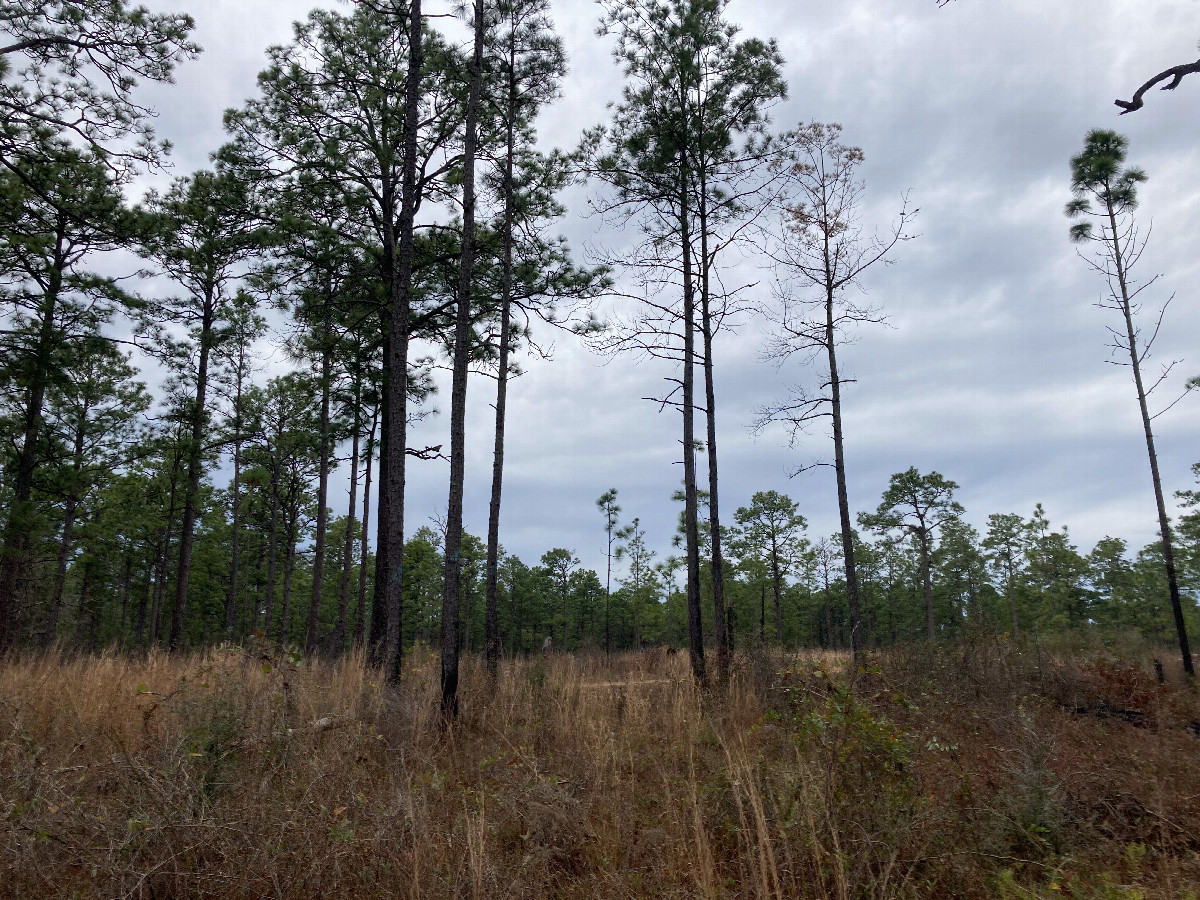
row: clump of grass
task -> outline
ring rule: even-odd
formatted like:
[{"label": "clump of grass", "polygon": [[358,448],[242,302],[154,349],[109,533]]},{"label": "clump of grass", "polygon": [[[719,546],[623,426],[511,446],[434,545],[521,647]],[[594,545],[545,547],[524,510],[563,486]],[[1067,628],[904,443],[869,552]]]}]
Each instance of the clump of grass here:
[{"label": "clump of grass", "polygon": [[[493,689],[479,660],[466,659],[461,721],[447,730],[438,718],[438,658],[425,649],[408,656],[402,686],[390,689],[355,656],[335,661],[269,658],[228,647],[192,656],[13,657],[0,665],[0,897],[705,897],[1184,897],[1200,883],[1196,827],[1200,820],[1195,695],[1109,657],[1038,654],[993,637],[977,636],[970,645],[883,653],[857,668],[836,654],[789,656],[763,649],[735,660],[729,682],[700,693],[688,677],[686,658],[656,652],[508,660]],[[1137,701],[1142,717],[1108,715]]]}]

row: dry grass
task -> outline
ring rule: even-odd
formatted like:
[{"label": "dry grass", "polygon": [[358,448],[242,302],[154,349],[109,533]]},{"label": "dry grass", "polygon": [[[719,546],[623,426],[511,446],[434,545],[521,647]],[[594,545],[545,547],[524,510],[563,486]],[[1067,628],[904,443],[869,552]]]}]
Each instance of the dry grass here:
[{"label": "dry grass", "polygon": [[1041,660],[992,639],[934,653],[922,650],[885,655],[857,674],[837,656],[739,656],[729,685],[701,696],[687,677],[686,657],[657,653],[509,661],[493,691],[476,660],[466,662],[461,723],[447,731],[437,719],[437,659],[423,652],[408,659],[402,688],[388,691],[355,657],[337,663],[270,661],[234,648],[194,657],[24,657],[0,664],[0,891],[3,897],[259,898],[412,897],[1193,897],[1200,880],[1200,741],[1196,695],[1108,658]]}]

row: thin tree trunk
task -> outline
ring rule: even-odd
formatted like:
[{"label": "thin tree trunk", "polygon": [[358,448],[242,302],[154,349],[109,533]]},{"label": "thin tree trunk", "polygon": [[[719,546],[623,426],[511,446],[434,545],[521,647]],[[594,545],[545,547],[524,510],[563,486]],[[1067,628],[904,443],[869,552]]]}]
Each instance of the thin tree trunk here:
[{"label": "thin tree trunk", "polygon": [[1007,592],[1011,608],[1012,628],[1012,634],[1014,639],[1018,638],[1020,633],[1017,603],[1015,591],[1015,579],[1014,568],[1010,556],[1007,560],[1007,568],[1008,572],[1007,583]]},{"label": "thin tree trunk", "polygon": [[825,603],[826,625],[826,641],[828,649],[837,649],[834,629],[832,605],[832,599],[828,574],[828,567],[823,564],[823,590]]},{"label": "thin tree trunk", "polygon": [[271,487],[271,503],[267,555],[266,598],[263,627],[263,633],[269,637],[274,620],[277,568],[278,525],[280,498],[280,470],[282,466],[282,460],[276,460],[272,468]]},{"label": "thin tree trunk", "polygon": [[360,440],[361,414],[361,381],[356,378],[354,404],[354,416],[351,458],[350,489],[346,530],[343,551],[342,568],[337,619],[334,631],[330,641],[330,650],[339,655],[344,654],[352,574]]},{"label": "thin tree trunk", "polygon": [[609,523],[607,530],[607,565],[605,611],[605,647],[606,657],[610,656],[611,646],[610,612],[611,598],[611,580],[612,558],[613,528]]},{"label": "thin tree trunk", "polygon": [[765,644],[765,626],[766,596],[766,579],[760,579],[760,644]]},{"label": "thin tree trunk", "polygon": [[382,347],[385,363],[381,384],[381,425],[379,463],[379,493],[377,515],[376,555],[372,610],[368,643],[368,664],[375,669],[383,667],[386,654],[389,615],[390,591],[388,573],[391,559],[389,534],[392,526],[389,499],[391,484],[389,476],[391,414],[390,386],[391,344],[390,318],[384,329]]},{"label": "thin tree trunk", "polygon": [[463,653],[470,653],[471,649],[471,626],[472,622],[471,615],[471,593],[469,583],[460,585],[462,600],[462,626],[460,630],[462,635],[462,639],[461,644]]},{"label": "thin tree trunk", "polygon": [[635,557],[631,561],[631,566],[633,578],[633,593],[631,599],[631,604],[633,620],[633,646],[635,650],[641,651],[640,622],[639,608],[640,602],[640,588],[641,580],[640,565]]},{"label": "thin tree trunk", "polygon": [[75,427],[73,445],[71,483],[69,495],[66,502],[49,617],[43,639],[46,646],[54,642],[60,616],[66,572],[72,546],[71,542],[74,523],[82,489],[81,476],[84,459],[85,430],[87,411],[86,405]]},{"label": "thin tree trunk", "polygon": [[1170,531],[1170,524],[1165,505],[1151,422],[1141,373],[1136,341],[1136,330],[1133,323],[1131,305],[1124,260],[1110,191],[1107,203],[1116,268],[1121,295],[1121,304],[1127,330],[1128,345],[1150,464],[1158,517],[1161,542],[1170,600],[1184,671],[1190,679],[1195,673],[1179,590]]},{"label": "thin tree trunk", "polygon": [[518,624],[516,609],[516,599],[515,578],[510,576],[509,590],[510,600],[510,624],[509,629],[510,657],[515,658],[517,646]]},{"label": "thin tree trunk", "polygon": [[894,609],[894,582],[890,581],[889,582],[885,596],[885,603],[887,604],[888,618],[889,646],[894,646],[897,641],[897,636]]},{"label": "thin tree trunk", "polygon": [[23,583],[29,551],[33,512],[32,493],[35,472],[38,464],[37,453],[42,426],[44,401],[51,367],[56,324],[55,318],[65,263],[63,230],[66,226],[64,217],[60,215],[60,226],[56,239],[54,259],[42,305],[40,326],[32,382],[25,411],[23,434],[0,555],[0,655],[15,642],[17,623],[17,601],[27,593]]},{"label": "thin tree trunk", "polygon": [[472,269],[475,257],[475,162],[482,77],[482,62],[484,35],[483,0],[474,0],[474,49],[472,61],[463,160],[463,228],[458,285],[451,402],[450,445],[450,481],[444,556],[445,560],[441,631],[442,660],[441,683],[441,705],[443,716],[453,719],[458,715],[459,651],[459,597],[462,562],[461,554],[462,516],[465,470],[465,413],[468,383],[471,312]]},{"label": "thin tree trunk", "polygon": [[929,540],[928,531],[922,526],[917,532],[920,546],[923,583],[923,596],[926,610],[927,628],[927,640],[932,643],[936,638],[936,627],[933,603]]},{"label": "thin tree trunk", "polygon": [[711,538],[711,563],[713,587],[715,637],[718,677],[723,680],[728,674],[729,646],[724,585],[724,563],[721,548],[714,370],[713,349],[713,325],[711,313],[710,272],[712,263],[708,252],[707,192],[706,167],[702,164],[699,168],[700,195],[698,199],[700,222],[701,266],[701,324],[706,405],[707,451],[709,494],[709,515]]},{"label": "thin tree trunk", "polygon": [[[501,320],[499,362],[495,414],[495,433],[492,480],[489,516],[486,573],[486,647],[485,651],[489,677],[494,683],[497,677],[501,646],[498,617],[498,603],[499,526],[502,496],[507,388],[509,361],[511,278],[511,204],[506,202]],[[511,179],[511,157],[508,175]]]},{"label": "thin tree trunk", "polygon": [[319,454],[317,509],[314,544],[313,576],[305,654],[312,655],[318,651],[321,603],[323,597],[326,533],[328,514],[328,491],[330,446],[330,400],[332,371],[332,352],[328,345],[329,337],[328,321],[325,322],[323,338],[325,345],[322,349],[321,366],[321,400],[318,450]]},{"label": "thin tree trunk", "polygon": [[[259,630],[259,619],[265,604],[266,582],[264,569],[265,555],[260,548],[259,552],[256,556],[255,567],[255,579],[257,586],[254,603],[251,610],[251,614],[247,633],[253,638]],[[258,539],[261,545],[261,534]]]},{"label": "thin tree trunk", "polygon": [[298,510],[295,509],[293,503],[289,503],[288,518],[286,529],[286,543],[282,605],[279,628],[278,645],[281,653],[286,647],[290,629],[292,584],[295,566]]},{"label": "thin tree trunk", "polygon": [[[843,426],[841,410],[840,377],[836,357],[833,313],[834,293],[832,284],[827,278],[825,337],[830,377],[832,423],[835,452],[835,466],[841,535],[848,602],[851,619],[851,648],[856,661],[862,654],[862,627],[858,583],[854,556],[853,535],[848,496],[844,450]],[[828,254],[828,234],[825,238]]]},{"label": "thin tree trunk", "polygon": [[212,338],[214,300],[211,287],[205,299],[199,343],[200,351],[188,454],[188,472],[181,526],[175,597],[171,629],[168,641],[168,651],[175,652],[180,649],[185,619],[185,611],[189,582],[202,461],[208,367]]},{"label": "thin tree trunk", "polygon": [[355,647],[362,647],[366,637],[366,589],[370,501],[371,497],[371,473],[376,430],[380,409],[378,405],[374,408],[371,425],[371,429],[368,435],[364,479],[364,490],[361,534],[358,591],[358,604],[356,612]]},{"label": "thin tree trunk", "polygon": [[242,428],[241,419],[242,379],[239,371],[235,397],[234,424],[234,441],[232,493],[231,503],[232,519],[230,581],[225,616],[225,627],[226,639],[231,642],[235,639],[240,567],[240,489]]},{"label": "thin tree trunk", "polygon": [[[162,605],[165,597],[167,560],[170,549],[170,523],[164,526],[164,533],[161,537],[154,565],[154,580],[150,616],[148,645],[153,646],[157,644],[160,632]],[[173,516],[173,509],[168,512]]]},{"label": "thin tree trunk", "polygon": [[504,201],[501,270],[501,318],[495,414],[495,436],[491,496],[490,500],[486,572],[486,643],[485,652],[489,677],[494,685],[497,678],[501,646],[498,617],[498,603],[499,525],[502,495],[506,414],[513,284],[513,230],[515,226],[514,192],[515,122],[517,104],[516,61],[516,33],[512,30],[509,37],[507,67],[507,91],[505,159],[502,190]]},{"label": "thin tree trunk", "polygon": [[[409,344],[410,310],[414,248],[414,224],[417,200],[416,164],[422,42],[421,0],[409,0],[409,64],[405,89],[405,127],[403,145],[401,208],[399,223],[399,241],[391,283],[391,326],[388,366],[390,385],[387,421],[387,472],[386,485],[388,516],[387,567],[386,573],[387,623],[385,663],[389,683],[399,683],[402,657],[404,518],[407,436],[407,363]],[[387,227],[390,246],[396,246],[389,212]]]},{"label": "thin tree trunk", "polygon": [[569,604],[568,581],[564,575],[560,586],[563,612],[563,627],[562,650],[565,653],[567,649],[569,612]]},{"label": "thin tree trunk", "polygon": [[782,589],[782,576],[778,550],[773,536],[771,554],[772,578],[772,584],[774,604],[776,640],[781,647],[783,644]]},{"label": "thin tree trunk", "polygon": [[43,642],[48,646],[54,642],[60,617],[63,593],[70,554],[73,528],[76,516],[77,500],[73,494],[67,498],[60,541],[51,604]]},{"label": "thin tree trunk", "polygon": [[74,644],[77,650],[81,648],[83,643],[83,628],[86,617],[88,599],[91,586],[94,567],[94,562],[89,556],[84,564],[75,624]]},{"label": "thin tree trunk", "polygon": [[700,575],[694,420],[695,403],[694,374],[695,340],[695,305],[690,238],[687,172],[685,151],[680,150],[680,242],[683,266],[683,297],[684,337],[683,360],[683,443],[685,494],[685,536],[687,577],[686,594],[688,615],[689,655],[693,676],[698,683],[704,684],[706,680],[703,627],[700,599]]},{"label": "thin tree trunk", "polygon": [[119,632],[121,636],[121,645],[125,643],[124,637],[127,619],[127,611],[132,579],[132,555],[127,551],[124,561],[121,590],[121,614]]},{"label": "thin tree trunk", "polygon": [[[148,572],[145,591],[140,594],[134,627],[135,631],[134,638],[135,645],[142,646],[147,623],[147,615],[154,584],[154,579]],[[150,549],[148,545],[145,549]],[[151,570],[153,565],[151,562]]]},{"label": "thin tree trunk", "polygon": [[172,462],[170,487],[167,516],[164,528],[162,548],[158,558],[155,579],[155,590],[151,621],[151,627],[149,643],[154,646],[158,641],[161,628],[161,618],[168,578],[167,563],[171,550],[178,483],[179,468],[182,461],[182,448],[177,446]]}]

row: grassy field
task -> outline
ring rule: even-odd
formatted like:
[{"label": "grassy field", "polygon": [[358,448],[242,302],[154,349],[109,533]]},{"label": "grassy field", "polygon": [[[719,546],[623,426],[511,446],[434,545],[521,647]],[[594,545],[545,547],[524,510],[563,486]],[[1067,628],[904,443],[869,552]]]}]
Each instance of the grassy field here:
[{"label": "grassy field", "polygon": [[1177,683],[1158,684],[1151,669],[1095,653],[1054,654],[982,636],[959,646],[873,655],[861,671],[836,655],[741,653],[728,684],[702,694],[690,683],[685,654],[555,657],[507,662],[494,689],[477,660],[467,659],[461,722],[445,730],[437,717],[438,660],[426,651],[408,658],[401,689],[391,692],[355,658],[333,663],[280,659],[231,648],[191,657],[16,657],[0,664],[0,896],[25,898],[638,897],[928,897],[1075,898],[1196,897],[1200,882],[1200,696]]}]

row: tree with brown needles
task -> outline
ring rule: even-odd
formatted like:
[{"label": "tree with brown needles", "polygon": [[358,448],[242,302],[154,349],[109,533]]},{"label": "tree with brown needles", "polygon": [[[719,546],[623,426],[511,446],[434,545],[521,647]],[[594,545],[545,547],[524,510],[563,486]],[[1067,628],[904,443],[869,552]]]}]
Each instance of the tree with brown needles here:
[{"label": "tree with brown needles", "polygon": [[856,657],[862,650],[861,617],[847,486],[842,408],[842,386],[850,381],[839,371],[838,347],[849,339],[848,332],[861,325],[884,321],[878,309],[858,303],[847,289],[859,286],[860,277],[876,263],[886,263],[895,245],[910,238],[906,230],[917,210],[910,210],[905,199],[894,225],[884,237],[864,235],[858,220],[864,186],[856,172],[865,157],[861,149],[841,143],[841,125],[814,123],[799,128],[787,164],[787,191],[781,204],[783,228],[766,242],[777,269],[776,305],[766,308],[766,317],[776,326],[765,355],[781,363],[794,356],[813,362],[823,355],[820,389],[796,388],[792,399],[760,410],[757,428],[779,421],[790,429],[792,443],[809,426],[827,417],[831,424],[845,576],[852,623],[851,644]]}]

